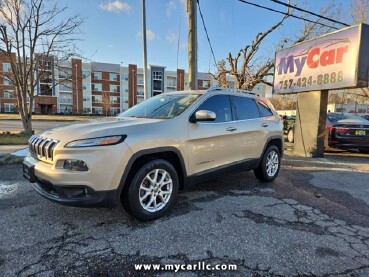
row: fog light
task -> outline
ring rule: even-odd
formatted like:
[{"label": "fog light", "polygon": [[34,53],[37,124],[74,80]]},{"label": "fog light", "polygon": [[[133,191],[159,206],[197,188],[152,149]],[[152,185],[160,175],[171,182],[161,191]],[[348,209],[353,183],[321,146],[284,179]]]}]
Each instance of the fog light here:
[{"label": "fog light", "polygon": [[88,168],[85,162],[81,160],[65,160],[63,167],[65,169],[66,169],[74,171],[88,171]]}]

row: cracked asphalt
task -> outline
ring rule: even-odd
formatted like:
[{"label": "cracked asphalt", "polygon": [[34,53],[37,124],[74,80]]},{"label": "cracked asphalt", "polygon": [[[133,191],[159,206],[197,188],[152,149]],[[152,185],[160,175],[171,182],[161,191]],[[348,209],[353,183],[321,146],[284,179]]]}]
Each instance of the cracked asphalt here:
[{"label": "cracked asphalt", "polygon": [[0,276],[172,276],[173,272],[135,271],[133,264],[146,263],[183,263],[236,264],[239,268],[234,272],[211,271],[181,272],[175,275],[183,276],[369,276],[369,156],[353,153],[328,153],[324,159],[301,158],[285,155],[279,178],[273,183],[261,183],[255,179],[252,172],[234,174],[189,188],[181,192],[173,210],[166,216],[153,222],[142,223],[130,218],[119,208],[113,210],[72,208],[52,203],[38,195],[21,176],[21,164],[0,165]]}]

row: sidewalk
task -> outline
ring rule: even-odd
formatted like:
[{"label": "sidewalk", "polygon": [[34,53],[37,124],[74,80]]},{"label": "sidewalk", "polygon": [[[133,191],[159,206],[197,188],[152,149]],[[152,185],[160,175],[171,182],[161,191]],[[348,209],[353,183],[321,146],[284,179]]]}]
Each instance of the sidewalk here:
[{"label": "sidewalk", "polygon": [[27,154],[28,152],[27,145],[0,145],[0,165],[17,164],[22,163],[24,158]]},{"label": "sidewalk", "polygon": [[27,148],[27,145],[0,145],[0,156],[3,155],[12,153],[20,150],[23,149]]}]

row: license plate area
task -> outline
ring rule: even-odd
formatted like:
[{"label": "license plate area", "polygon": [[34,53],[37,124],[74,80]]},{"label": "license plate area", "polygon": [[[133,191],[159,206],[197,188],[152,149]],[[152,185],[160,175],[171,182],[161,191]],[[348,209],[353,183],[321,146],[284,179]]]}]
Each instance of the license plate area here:
[{"label": "license plate area", "polygon": [[355,135],[360,136],[366,136],[366,130],[355,130]]},{"label": "license plate area", "polygon": [[34,165],[31,164],[27,162],[23,162],[23,177],[29,181],[29,182],[34,183],[36,182],[36,179],[34,171]]}]

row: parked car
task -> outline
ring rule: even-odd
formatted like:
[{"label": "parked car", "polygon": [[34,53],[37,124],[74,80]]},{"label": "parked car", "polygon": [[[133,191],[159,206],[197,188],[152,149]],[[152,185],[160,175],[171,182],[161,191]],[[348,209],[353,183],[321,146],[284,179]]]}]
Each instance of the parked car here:
[{"label": "parked car", "polygon": [[363,114],[365,115],[360,115],[361,117],[367,120],[369,120],[369,114]]},{"label": "parked car", "polygon": [[331,147],[343,149],[357,149],[363,153],[369,153],[369,121],[354,115],[335,113],[330,113],[327,117],[328,141],[328,145]]},{"label": "parked car", "polygon": [[185,91],[161,94],[145,101],[124,112],[115,118],[76,123],[71,125],[58,127],[33,136],[29,140],[29,154],[24,161],[23,171],[25,178],[29,180],[36,191],[48,199],[58,203],[74,206],[90,206],[113,207],[120,202],[128,213],[141,220],[149,220],[157,218],[166,213],[174,203],[178,189],[236,171],[253,170],[257,178],[266,182],[272,181],[278,176],[283,149],[282,121],[268,100],[249,92],[217,88],[204,91]]},{"label": "parked car", "polygon": [[[359,116],[353,114],[343,113],[328,113],[326,123],[327,129],[326,136],[327,134],[328,146],[330,147],[342,149],[357,149],[363,153],[369,153],[369,121]],[[294,124],[287,130],[287,140],[290,142],[294,142],[294,132],[295,126]]]}]

